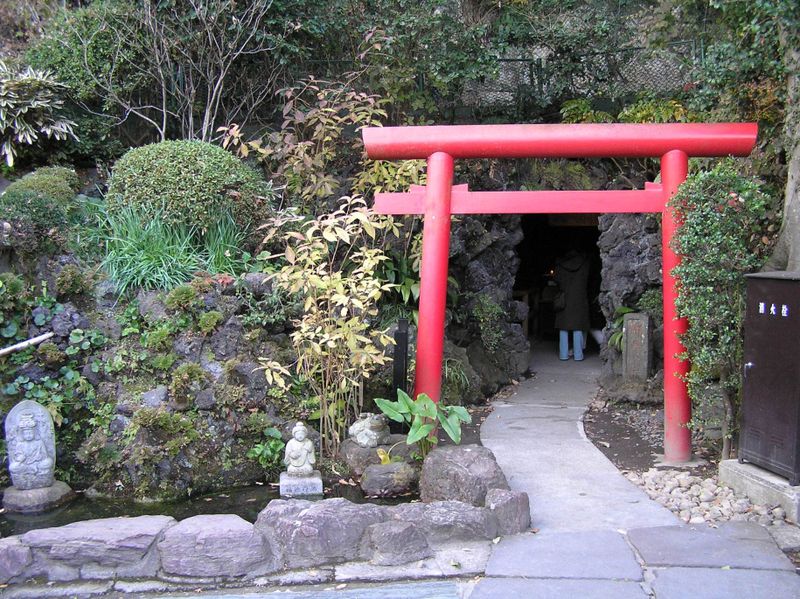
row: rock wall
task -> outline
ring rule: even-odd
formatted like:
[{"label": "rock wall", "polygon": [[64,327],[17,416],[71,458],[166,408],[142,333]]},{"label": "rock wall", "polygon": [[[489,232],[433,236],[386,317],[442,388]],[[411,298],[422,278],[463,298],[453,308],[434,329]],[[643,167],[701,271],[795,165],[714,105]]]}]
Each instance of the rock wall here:
[{"label": "rock wall", "polygon": [[[520,533],[530,528],[528,495],[508,490],[503,476],[485,474],[486,468],[473,469],[471,481],[479,480],[488,488],[478,506],[452,500],[384,506],[352,503],[340,498],[312,502],[296,499],[271,501],[252,524],[235,515],[218,514],[194,516],[178,522],[169,516],[147,516],[91,520],[54,528],[41,529],[0,540],[0,583],[29,596],[43,596],[106,591],[160,590],[243,584],[289,584],[370,578],[387,580],[408,576],[408,568],[429,577],[482,573],[493,540],[499,535]],[[457,554],[472,543],[478,559],[462,565],[470,556]],[[468,447],[455,450],[474,453],[485,448]],[[479,458],[496,466],[492,454]],[[463,495],[463,486],[455,485],[451,491]],[[451,565],[454,550],[458,556],[457,565]],[[492,487],[495,480],[502,488]]]},{"label": "rock wall", "polygon": [[[467,403],[473,403],[475,399],[489,396],[513,379],[519,378],[528,368],[529,343],[523,332],[521,324],[528,314],[528,306],[512,299],[513,287],[520,260],[515,247],[522,241],[523,235],[519,216],[463,216],[453,221],[450,245],[450,274],[459,284],[460,303],[452,312],[447,328],[447,335],[454,345],[449,354],[468,361],[467,376],[474,374],[480,381],[478,390],[474,390],[465,398]],[[486,343],[490,333],[497,343]]]},{"label": "rock wall", "polygon": [[[601,277],[600,306],[608,324],[604,332],[607,339],[612,331],[610,325],[615,317],[615,311],[622,306],[634,307],[641,296],[648,289],[661,287],[662,274],[660,218],[654,215],[636,214],[605,214],[600,216],[598,225],[600,232],[598,243],[602,265]],[[619,374],[618,353],[612,348],[604,347],[601,355],[604,359],[606,375]],[[653,361],[657,365],[663,361],[663,327],[659,326],[653,333],[654,350]]]}]

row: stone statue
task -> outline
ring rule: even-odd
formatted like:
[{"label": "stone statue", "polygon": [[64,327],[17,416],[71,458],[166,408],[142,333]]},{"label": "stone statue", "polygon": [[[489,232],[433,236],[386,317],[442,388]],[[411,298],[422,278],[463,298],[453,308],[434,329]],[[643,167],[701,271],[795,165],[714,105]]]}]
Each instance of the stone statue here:
[{"label": "stone statue", "polygon": [[5,427],[8,452],[9,470],[14,487],[20,490],[28,490],[48,487],[54,484],[55,454],[55,444],[52,418],[46,409],[34,401],[26,400],[19,403],[11,410],[6,418]]},{"label": "stone statue", "polygon": [[292,433],[293,439],[289,440],[285,448],[285,455],[283,463],[287,466],[287,473],[291,476],[303,477],[311,475],[314,470],[313,466],[315,463],[314,447],[312,441],[308,438],[308,432],[304,423],[298,422],[293,428]]},{"label": "stone statue", "polygon": [[55,438],[52,419],[48,411],[38,403],[30,400],[24,400],[13,407],[7,416],[5,422],[9,472],[12,480],[12,486],[5,489],[3,496],[3,506],[7,512],[34,513],[45,511],[66,503],[76,496],[71,488],[63,482],[54,480],[55,458]]},{"label": "stone statue", "polygon": [[372,448],[389,443],[391,434],[388,425],[387,418],[382,414],[362,413],[354,424],[351,425],[348,431],[349,437],[355,441],[360,447],[367,448]]}]

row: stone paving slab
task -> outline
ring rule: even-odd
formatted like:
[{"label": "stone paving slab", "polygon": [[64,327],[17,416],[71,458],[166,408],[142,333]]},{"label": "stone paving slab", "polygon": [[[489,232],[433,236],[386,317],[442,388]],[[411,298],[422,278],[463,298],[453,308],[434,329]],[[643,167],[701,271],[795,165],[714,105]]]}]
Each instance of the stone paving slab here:
[{"label": "stone paving slab", "polygon": [[636,529],[628,532],[628,538],[639,553],[647,566],[721,567],[793,571],[794,567],[764,528],[754,523],[727,523],[714,530],[703,525],[699,527],[679,526]]},{"label": "stone paving slab", "polygon": [[638,582],[601,580],[526,579],[514,578],[486,578],[478,582],[468,599],[565,599],[569,598],[592,599],[646,599],[648,595]]},{"label": "stone paving slab", "polygon": [[350,562],[335,566],[335,582],[349,582],[353,581],[372,582],[403,579],[411,580],[440,577],[444,574],[434,558],[429,558],[407,564],[391,566],[380,566],[371,564],[367,562]]},{"label": "stone paving slab", "polygon": [[596,381],[601,369],[600,359],[593,355],[581,362],[559,362],[556,349],[544,345],[534,349],[531,367],[537,376],[521,383],[513,396],[492,403],[495,409],[481,426],[481,443],[493,451],[508,480],[511,490],[528,492],[533,526],[548,531],[616,530],[647,526],[676,525],[679,521],[672,512],[650,500],[644,492],[624,478],[615,467],[584,435],[580,418],[597,391]]},{"label": "stone paving slab", "polygon": [[240,592],[220,592],[175,594],[156,596],[152,599],[163,599],[179,597],[206,597],[216,599],[251,599],[257,598],[304,599],[457,599],[462,599],[458,583],[449,581],[401,583],[377,585],[332,585],[303,589],[293,589],[269,591],[263,590],[259,591],[251,590]]},{"label": "stone paving slab", "polygon": [[0,595],[5,599],[41,599],[45,597],[50,598],[61,598],[88,597],[94,595],[100,595],[106,593],[111,590],[113,584],[111,580],[102,582],[83,582],[66,585],[13,585],[3,589]]},{"label": "stone paving slab", "polygon": [[543,578],[642,580],[642,572],[633,552],[621,534],[613,531],[588,531],[584,532],[541,534],[537,535],[525,534],[504,538],[495,548],[487,564],[486,576],[497,576]]},{"label": "stone paving slab", "polygon": [[719,568],[668,568],[655,571],[655,579],[652,585],[656,599],[795,599],[800,597],[800,577],[793,572],[737,569],[724,570]]}]

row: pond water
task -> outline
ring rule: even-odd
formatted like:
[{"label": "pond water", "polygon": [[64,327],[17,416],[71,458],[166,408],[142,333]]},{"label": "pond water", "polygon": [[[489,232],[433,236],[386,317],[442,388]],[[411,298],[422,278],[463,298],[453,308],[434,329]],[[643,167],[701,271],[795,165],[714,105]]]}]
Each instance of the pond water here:
[{"label": "pond water", "polygon": [[[259,512],[273,499],[279,498],[278,488],[268,485],[235,488],[176,502],[142,503],[117,498],[109,499],[91,499],[80,493],[76,500],[65,506],[47,513],[32,515],[5,513],[0,514],[0,533],[3,537],[22,534],[33,529],[61,526],[83,520],[124,516],[155,515],[168,515],[180,520],[200,514],[236,514],[250,522],[255,522]],[[343,497],[356,503],[371,502],[385,504],[409,501],[410,497],[387,499],[365,498],[359,486],[335,485],[329,490],[326,486],[326,497]]]}]

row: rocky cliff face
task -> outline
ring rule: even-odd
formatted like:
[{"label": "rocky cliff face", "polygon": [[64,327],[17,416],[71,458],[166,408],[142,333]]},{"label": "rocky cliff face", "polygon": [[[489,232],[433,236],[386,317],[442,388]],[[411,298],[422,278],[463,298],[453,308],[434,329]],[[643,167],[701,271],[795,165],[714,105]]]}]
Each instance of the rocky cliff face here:
[{"label": "rocky cliff face", "polygon": [[[599,217],[600,237],[598,243],[602,263],[600,305],[608,323],[613,322],[616,310],[623,306],[634,307],[639,299],[646,290],[661,287],[662,274],[660,217],[648,214],[606,214]],[[659,326],[654,332],[654,363],[659,364],[663,357],[662,339],[663,327]],[[602,350],[607,372],[612,373],[618,352],[607,347]],[[607,339],[610,329],[608,325],[605,330]]]},{"label": "rocky cliff face", "polygon": [[528,368],[529,343],[523,333],[521,323],[527,316],[528,306],[512,299],[514,283],[520,260],[516,250],[523,237],[519,216],[462,216],[453,223],[450,247],[450,274],[460,285],[460,302],[451,312],[451,318],[447,328],[448,338],[458,347],[465,349],[469,369],[480,377],[480,387],[469,394],[466,400],[491,395],[503,385],[521,376]]}]

